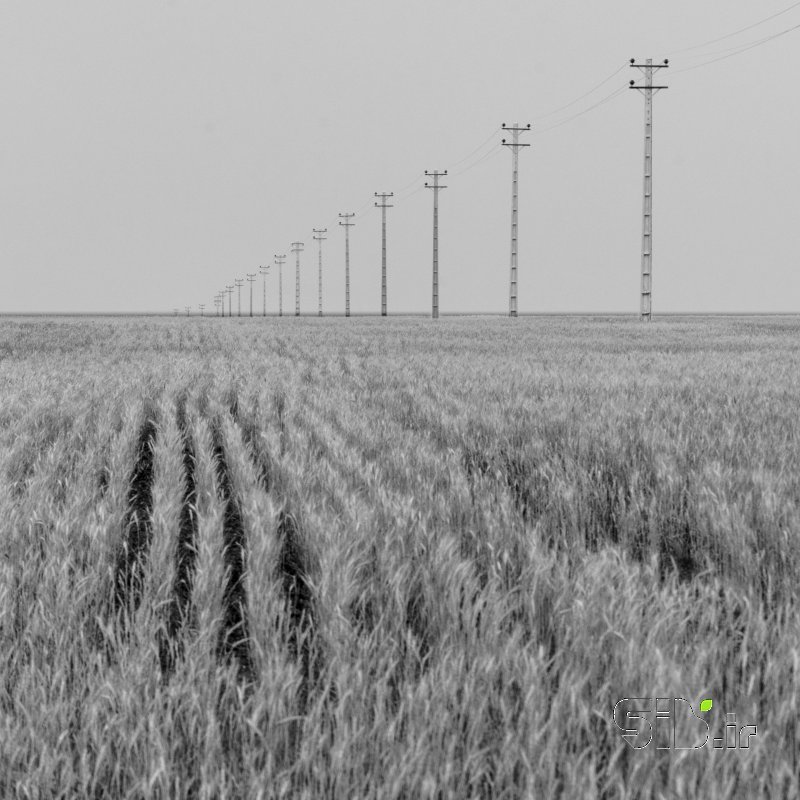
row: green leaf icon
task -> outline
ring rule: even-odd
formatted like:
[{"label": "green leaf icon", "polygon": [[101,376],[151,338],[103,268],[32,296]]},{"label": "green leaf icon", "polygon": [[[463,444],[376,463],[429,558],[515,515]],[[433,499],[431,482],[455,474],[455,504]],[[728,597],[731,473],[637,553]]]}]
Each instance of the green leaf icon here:
[{"label": "green leaf icon", "polygon": [[713,700],[709,698],[707,699],[703,699],[700,704],[700,709],[701,713],[707,712],[712,708],[713,704]]}]

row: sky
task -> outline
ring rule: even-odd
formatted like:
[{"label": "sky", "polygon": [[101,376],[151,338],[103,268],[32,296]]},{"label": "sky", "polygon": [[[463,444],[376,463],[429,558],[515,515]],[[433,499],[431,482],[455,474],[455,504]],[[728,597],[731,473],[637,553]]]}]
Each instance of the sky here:
[{"label": "sky", "polygon": [[[519,312],[638,312],[642,216],[643,97],[624,87],[641,73],[628,67],[629,58],[671,60],[657,78],[671,87],[654,97],[653,312],[800,312],[800,148],[800,113],[796,77],[800,72],[800,28],[737,55],[735,49],[800,24],[800,5],[787,0],[702,0],[578,2],[574,0],[346,0],[319,2],[172,0],[4,0],[0,5],[0,68],[3,104],[0,150],[0,312],[168,312],[203,303],[212,314],[214,294],[284,253],[283,309],[293,314],[296,267],[290,244],[300,240],[300,303],[303,314],[317,312],[318,248],[311,229],[328,228],[322,247],[324,312],[344,311],[344,236],[337,214],[358,212],[350,232],[352,312],[379,313],[381,297],[381,214],[373,205],[375,192],[395,192],[387,214],[388,312],[431,313],[433,193],[423,187],[425,170],[448,170],[447,188],[439,193],[439,291],[441,313],[509,312],[511,153],[500,145],[502,123],[532,124],[519,160]],[[266,282],[268,313],[278,309],[278,269],[274,264]],[[774,19],[721,41],[696,47],[775,15]],[[257,280],[253,305],[261,312],[262,280]],[[241,304],[249,311],[246,283]]]}]

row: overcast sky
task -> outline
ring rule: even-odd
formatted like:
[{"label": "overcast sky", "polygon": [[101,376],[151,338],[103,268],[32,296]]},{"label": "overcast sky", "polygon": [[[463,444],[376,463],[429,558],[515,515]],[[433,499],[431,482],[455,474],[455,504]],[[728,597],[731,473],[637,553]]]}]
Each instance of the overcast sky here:
[{"label": "overcast sky", "polygon": [[[654,315],[661,311],[800,311],[800,94],[800,29],[715,64],[682,71],[734,47],[800,24],[800,6],[738,36],[686,52],[680,50],[727,34],[787,8],[792,0],[671,0],[668,4],[633,0],[492,0],[341,0],[337,2],[63,1],[3,0],[0,6],[0,65],[3,111],[0,133],[0,311],[161,311],[204,302],[212,311],[215,292],[284,252],[284,311],[294,309],[294,262],[289,249],[295,239],[307,243],[301,259],[301,309],[317,309],[317,248],[311,228],[329,228],[323,252],[325,311],[344,309],[344,239],[336,214],[361,210],[351,234],[351,294],[354,313],[380,310],[380,211],[370,208],[374,191],[395,191],[396,206],[388,210],[388,310],[431,312],[432,192],[421,188],[424,170],[452,170],[440,199],[440,305],[442,312],[508,311],[511,153],[499,145],[501,123],[533,123],[520,158],[519,311],[638,311],[642,205],[643,97],[630,90],[552,129],[641,75],[624,66],[631,57],[671,60],[658,77],[670,85],[654,102]],[[598,90],[555,115],[546,116],[621,69]],[[267,281],[269,311],[277,309],[276,267]]]}]

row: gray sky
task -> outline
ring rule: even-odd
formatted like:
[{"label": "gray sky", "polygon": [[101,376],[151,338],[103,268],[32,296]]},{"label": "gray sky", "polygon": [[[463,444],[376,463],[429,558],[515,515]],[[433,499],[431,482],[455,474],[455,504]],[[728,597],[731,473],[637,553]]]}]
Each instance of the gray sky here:
[{"label": "gray sky", "polygon": [[[796,78],[800,72],[800,29],[730,59],[683,72],[679,70],[800,23],[800,6],[739,36],[682,54],[679,50],[729,33],[787,8],[792,0],[603,1],[346,0],[304,3],[190,0],[118,2],[3,0],[0,10],[0,73],[2,77],[0,311],[140,311],[207,303],[223,285],[286,252],[284,311],[294,309],[294,263],[288,248],[294,239],[307,243],[301,262],[301,307],[305,313],[317,310],[317,252],[311,228],[329,227],[324,253],[324,304],[331,313],[344,308],[344,237],[336,213],[363,210],[350,234],[352,310],[369,313],[380,309],[380,212],[369,208],[374,191],[395,191],[397,203],[388,213],[388,311],[431,311],[432,192],[421,189],[424,169],[453,171],[440,198],[440,310],[507,312],[510,243],[510,153],[504,148],[479,161],[502,137],[500,123],[532,122],[531,147],[521,152],[519,310],[530,311],[637,311],[641,225],[643,97],[626,92],[553,130],[545,129],[601,100],[639,74],[626,67],[592,94],[556,115],[544,116],[585,93],[632,58],[671,58],[661,77],[672,87],[654,99],[654,311],[800,311],[800,200],[800,116]],[[268,277],[268,309],[277,309],[277,274]],[[457,163],[488,138],[488,144],[470,159]]]}]

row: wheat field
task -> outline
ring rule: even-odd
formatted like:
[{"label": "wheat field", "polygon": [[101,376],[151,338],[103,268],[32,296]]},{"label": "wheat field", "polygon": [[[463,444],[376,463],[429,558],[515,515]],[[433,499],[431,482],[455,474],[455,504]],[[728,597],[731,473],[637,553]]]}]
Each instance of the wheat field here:
[{"label": "wheat field", "polygon": [[[4,319],[0,333],[0,797],[116,797],[487,798],[796,797],[800,639],[795,598],[800,577],[800,321],[795,318],[670,319],[645,326],[624,318],[224,319],[196,318]],[[759,728],[749,749],[632,749],[612,716],[619,699],[636,697],[714,698],[706,718],[713,733],[723,729],[726,711]]]}]

